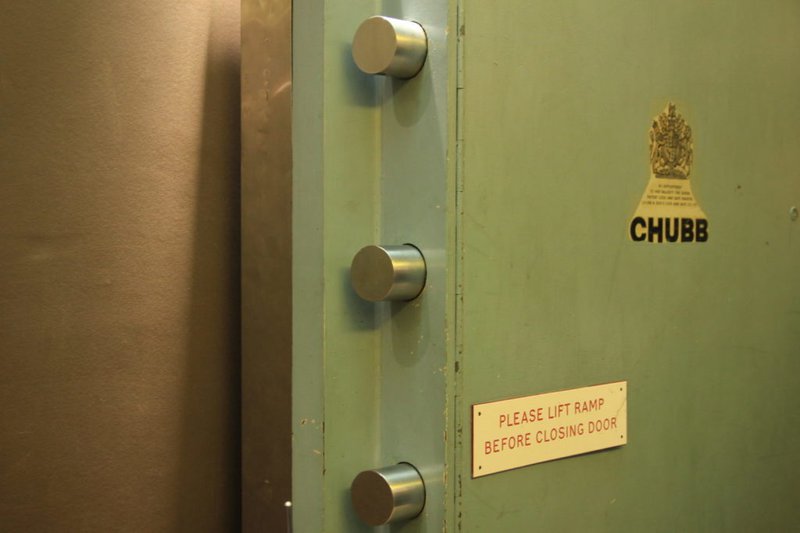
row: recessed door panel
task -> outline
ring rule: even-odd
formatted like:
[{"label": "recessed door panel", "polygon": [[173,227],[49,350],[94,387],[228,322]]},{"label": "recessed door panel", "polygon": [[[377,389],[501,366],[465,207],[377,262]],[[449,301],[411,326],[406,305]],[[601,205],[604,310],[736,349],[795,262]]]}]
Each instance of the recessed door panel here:
[{"label": "recessed door panel", "polygon": [[[504,2],[501,9],[495,3],[465,0],[460,23],[463,87],[459,119],[463,132],[459,211],[459,284],[463,291],[458,312],[459,394],[459,514],[462,531],[622,531],[787,530],[800,516],[792,495],[800,493],[793,456],[800,443],[799,293],[800,229],[792,208],[800,201],[797,125],[800,121],[800,6],[791,1],[718,3],[689,1]],[[471,404],[618,381],[628,380],[628,441],[626,446],[471,479]],[[650,134],[653,120],[672,103],[691,129],[693,153],[690,187],[709,224],[705,242],[635,242],[628,228],[652,176]]]}]

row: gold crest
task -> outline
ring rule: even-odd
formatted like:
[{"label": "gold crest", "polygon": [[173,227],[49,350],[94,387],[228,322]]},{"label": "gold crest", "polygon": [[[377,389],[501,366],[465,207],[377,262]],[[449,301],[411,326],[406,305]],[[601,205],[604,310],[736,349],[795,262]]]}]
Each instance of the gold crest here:
[{"label": "gold crest", "polygon": [[654,176],[661,178],[686,179],[690,176],[693,154],[692,131],[681,115],[677,113],[675,104],[669,103],[666,109],[655,118],[649,133],[650,139],[650,156],[651,168]]}]

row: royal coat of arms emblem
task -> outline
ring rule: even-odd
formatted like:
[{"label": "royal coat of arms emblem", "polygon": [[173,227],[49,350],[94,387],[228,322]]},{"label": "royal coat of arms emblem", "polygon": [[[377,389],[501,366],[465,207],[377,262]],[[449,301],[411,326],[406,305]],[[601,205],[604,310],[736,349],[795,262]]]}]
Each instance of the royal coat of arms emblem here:
[{"label": "royal coat of arms emblem", "polygon": [[649,149],[651,173],[650,179],[635,213],[628,226],[628,237],[635,242],[666,243],[689,242],[706,242],[710,236],[708,219],[695,198],[689,178],[691,173],[694,155],[693,133],[687,122],[677,111],[676,105],[670,102],[664,110],[654,118],[649,133]]}]

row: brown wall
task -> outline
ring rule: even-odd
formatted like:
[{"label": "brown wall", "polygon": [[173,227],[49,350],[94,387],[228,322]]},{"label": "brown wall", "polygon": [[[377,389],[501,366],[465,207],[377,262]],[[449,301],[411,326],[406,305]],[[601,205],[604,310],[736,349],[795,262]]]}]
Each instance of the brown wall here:
[{"label": "brown wall", "polygon": [[231,531],[239,527],[239,0],[197,0],[190,2],[95,0],[0,0],[0,531]]}]

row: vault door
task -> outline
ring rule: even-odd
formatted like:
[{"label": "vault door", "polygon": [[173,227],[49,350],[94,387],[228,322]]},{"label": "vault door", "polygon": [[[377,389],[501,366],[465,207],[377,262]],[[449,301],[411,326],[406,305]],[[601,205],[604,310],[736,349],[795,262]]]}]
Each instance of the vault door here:
[{"label": "vault door", "polygon": [[[462,531],[741,531],[793,529],[800,515],[793,501],[800,488],[793,457],[800,443],[800,360],[797,356],[800,327],[798,309],[800,249],[796,208],[800,195],[797,166],[800,114],[800,6],[791,1],[716,3],[686,1],[504,2],[502,8],[491,2],[464,0],[459,20],[463,85],[459,119],[464,134],[459,179],[459,286],[464,288],[458,311],[458,433],[465,436],[458,450],[458,511]],[[475,478],[471,441],[473,404],[617,381],[628,380],[628,445]],[[671,198],[659,204],[645,204],[652,178],[655,185],[691,183],[695,212]],[[667,240],[681,217],[693,220],[693,238]],[[679,114],[691,130],[691,142],[678,124]],[[648,213],[631,229],[631,223],[641,208]],[[689,177],[676,175],[687,163],[692,166]],[[655,129],[655,157],[649,133]],[[680,150],[693,149],[691,162]]]}]

